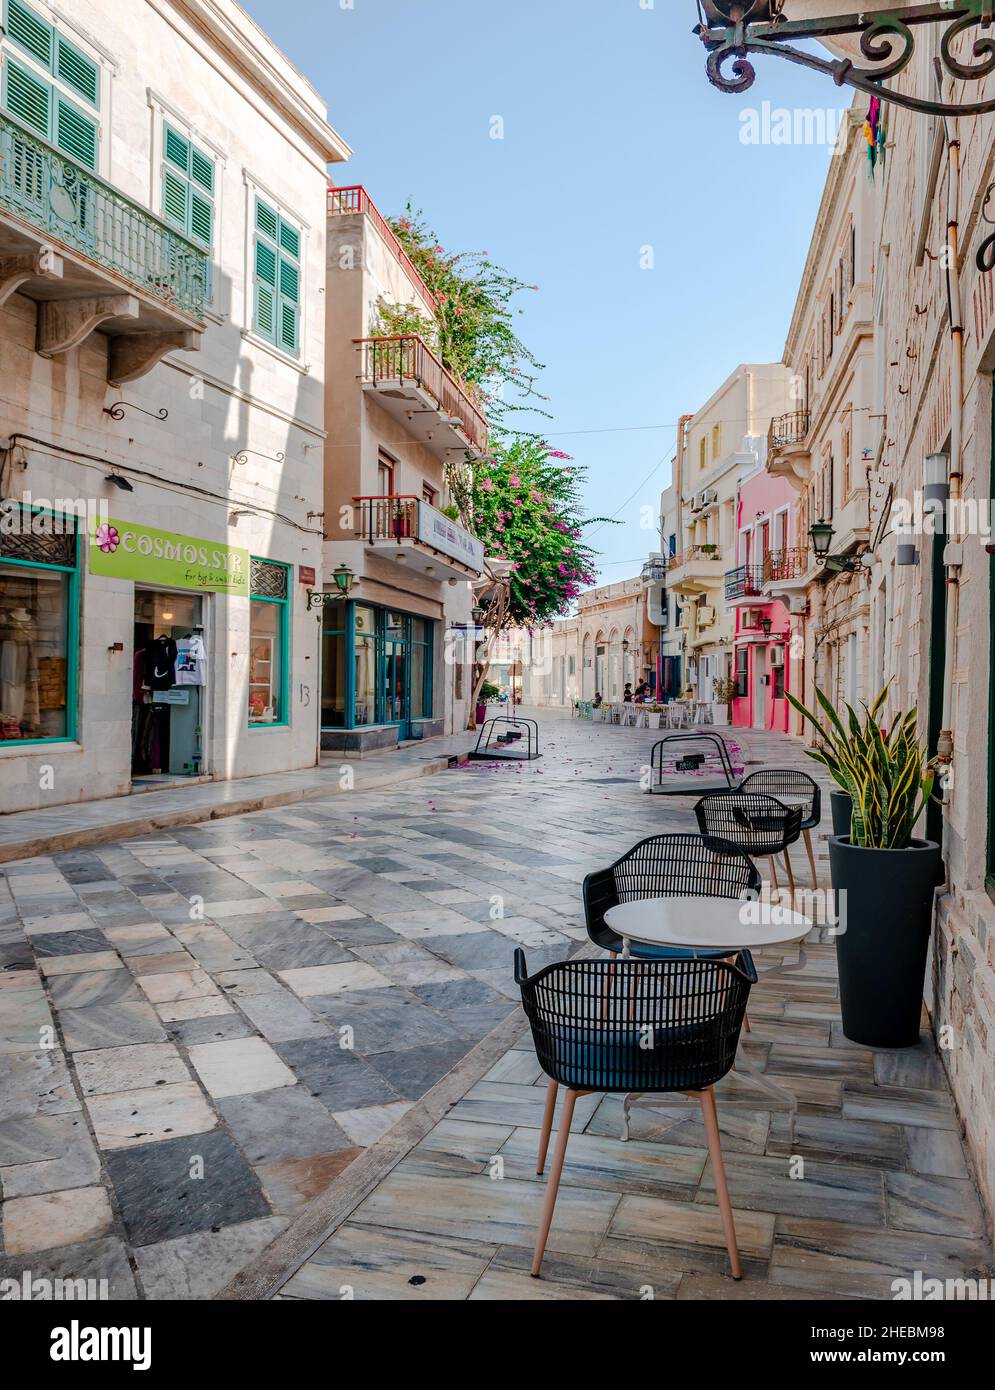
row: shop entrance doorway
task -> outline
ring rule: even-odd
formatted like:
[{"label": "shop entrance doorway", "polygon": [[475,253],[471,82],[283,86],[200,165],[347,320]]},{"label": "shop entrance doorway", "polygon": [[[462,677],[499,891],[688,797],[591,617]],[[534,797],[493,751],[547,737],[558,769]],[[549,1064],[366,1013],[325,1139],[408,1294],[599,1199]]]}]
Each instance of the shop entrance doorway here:
[{"label": "shop entrance doorway", "polygon": [[206,662],[202,620],[201,596],[135,587],[132,744],[132,782],[142,785],[175,779],[202,776],[205,772],[203,748],[203,705]]}]

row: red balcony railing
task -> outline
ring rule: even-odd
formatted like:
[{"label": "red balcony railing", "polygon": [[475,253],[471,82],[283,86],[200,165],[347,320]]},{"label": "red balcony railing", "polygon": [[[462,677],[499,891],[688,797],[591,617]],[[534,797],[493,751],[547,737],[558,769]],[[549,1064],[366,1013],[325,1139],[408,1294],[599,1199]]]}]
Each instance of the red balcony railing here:
[{"label": "red balcony railing", "polygon": [[763,568],[763,583],[804,578],[809,567],[809,548],[788,548],[769,552],[765,558]]},{"label": "red balcony railing", "polygon": [[356,521],[356,535],[367,542],[391,540],[399,541],[417,537],[417,527],[419,499],[412,495],[382,495],[378,496],[360,496],[352,498],[358,509]]},{"label": "red balcony railing", "polygon": [[388,382],[410,382],[424,389],[436,402],[441,413],[455,423],[477,451],[482,454],[486,452],[488,439],[486,418],[468,389],[453,377],[419,336],[407,335],[354,340],[362,354],[361,380],[377,385]]},{"label": "red balcony railing", "polygon": [[338,188],[333,186],[328,189],[327,206],[329,215],[364,214],[370,218],[383,240],[401,265],[414,287],[433,311],[435,302],[431,293],[400,241],[363,186],[355,185]]}]

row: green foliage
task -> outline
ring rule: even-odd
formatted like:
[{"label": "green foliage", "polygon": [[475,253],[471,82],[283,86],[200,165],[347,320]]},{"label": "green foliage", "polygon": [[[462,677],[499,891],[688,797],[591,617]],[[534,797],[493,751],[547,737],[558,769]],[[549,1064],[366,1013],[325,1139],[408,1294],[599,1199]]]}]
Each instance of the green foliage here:
[{"label": "green foliage", "polygon": [[579,493],[583,472],[565,455],[526,435],[508,442],[492,441],[492,457],[453,473],[450,485],[465,520],[484,542],[487,555],[514,562],[510,578],[510,605],[505,619],[509,625],[534,626],[565,613],[582,588],[592,583],[595,575],[594,552],[580,540],[583,526],[595,518],[583,519]]},{"label": "green foliage", "polygon": [[928,761],[926,746],[917,737],[917,711],[896,714],[887,733],[877,720],[887,695],[887,685],[869,707],[862,703],[863,721],[849,704],[845,704],[846,722],[837,712],[826,695],[817,688],[815,694],[825,722],[787,692],[789,703],[812,724],[821,745],[805,752],[825,765],[839,786],[850,795],[852,805],[851,844],[866,848],[891,849],[907,848],[911,842],[915,826],[932,794],[935,774]]},{"label": "green foliage", "polygon": [[[379,304],[380,329],[384,334],[417,333],[426,338],[451,374],[486,395],[486,412],[491,423],[500,421],[509,410],[537,410],[537,402],[544,399],[536,389],[536,381],[542,366],[514,332],[514,317],[524,311],[511,303],[522,291],[536,291],[539,286],[529,285],[490,261],[485,252],[446,252],[420,212],[408,205],[403,214],[389,222],[433,297],[435,308],[433,323],[409,307]],[[517,399],[509,401],[503,397],[507,388],[513,389]]]},{"label": "green foliage", "polygon": [[497,699],[500,694],[500,688],[495,684],[485,680],[480,686],[477,697],[478,701],[485,703]]}]

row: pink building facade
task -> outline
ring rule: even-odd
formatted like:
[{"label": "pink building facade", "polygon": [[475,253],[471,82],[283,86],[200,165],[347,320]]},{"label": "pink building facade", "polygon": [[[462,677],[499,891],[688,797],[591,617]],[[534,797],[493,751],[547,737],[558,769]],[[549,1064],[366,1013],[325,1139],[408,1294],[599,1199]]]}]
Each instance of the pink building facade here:
[{"label": "pink building facade", "polygon": [[761,470],[741,483],[737,505],[738,567],[726,574],[726,602],[735,609],[734,660],[732,666],[737,689],[733,702],[733,724],[738,727],[786,732],[793,726],[786,696],[796,664],[791,657],[798,624],[783,600],[772,595],[770,587],[792,555],[797,523],[795,492],[786,479],[776,478]]}]

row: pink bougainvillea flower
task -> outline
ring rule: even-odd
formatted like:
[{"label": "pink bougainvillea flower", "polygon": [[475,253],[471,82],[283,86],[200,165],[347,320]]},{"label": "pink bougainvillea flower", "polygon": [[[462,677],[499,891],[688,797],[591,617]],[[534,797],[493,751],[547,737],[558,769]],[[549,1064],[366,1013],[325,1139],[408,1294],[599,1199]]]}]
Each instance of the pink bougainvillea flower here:
[{"label": "pink bougainvillea flower", "polygon": [[120,536],[116,528],[106,523],[100,525],[95,534],[95,542],[103,553],[114,553],[120,545]]}]

